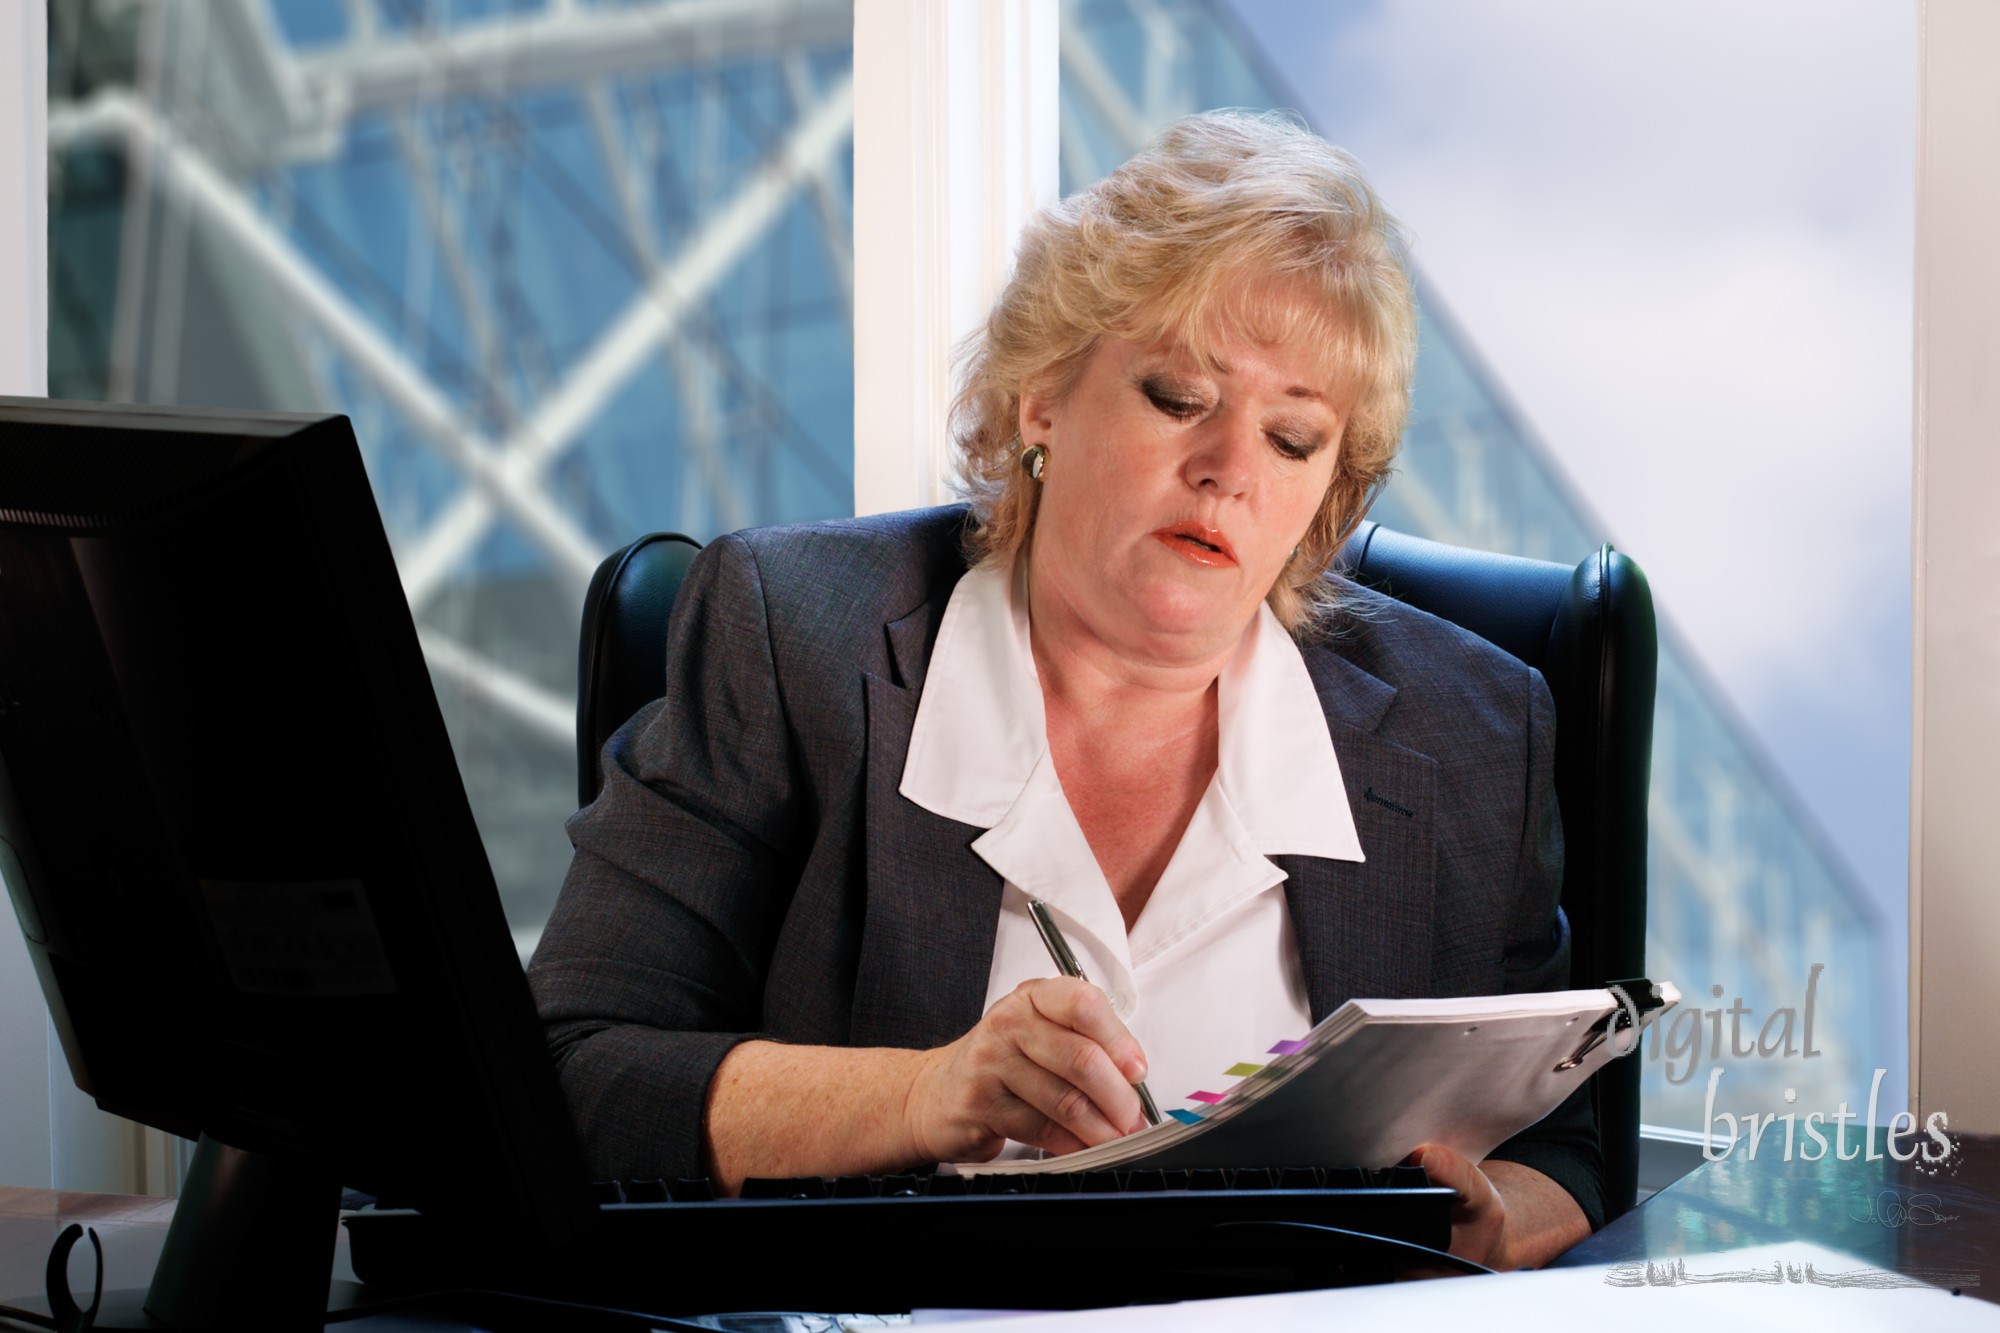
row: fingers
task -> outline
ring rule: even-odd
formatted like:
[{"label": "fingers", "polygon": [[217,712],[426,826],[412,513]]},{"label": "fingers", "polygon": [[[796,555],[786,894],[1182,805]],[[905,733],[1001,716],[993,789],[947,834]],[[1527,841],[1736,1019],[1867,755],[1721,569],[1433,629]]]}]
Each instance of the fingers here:
[{"label": "fingers", "polygon": [[904,1107],[911,1142],[940,1161],[990,1157],[1008,1137],[1059,1154],[1111,1141],[1145,1126],[1143,1109],[1132,1083],[1147,1072],[1144,1053],[1099,989],[1079,979],[1044,978],[1024,983],[992,1006],[972,1032],[921,1060]]},{"label": "fingers", "polygon": [[1146,1072],[1143,1053],[1102,992],[1085,981],[1063,978],[1044,978],[1026,982],[993,1006],[980,1026],[994,1038],[999,1049],[988,1051],[992,1070],[1010,1098],[1038,1119],[1031,1127],[1008,1129],[1009,1137],[1055,1150],[1055,1143],[1074,1140],[1079,1147],[1103,1143],[1145,1126],[1143,1112],[1131,1082]]},{"label": "fingers", "polygon": [[986,1129],[968,1146],[950,1155],[950,1160],[984,1162],[998,1157],[1009,1139],[1058,1155],[1080,1151],[1088,1145],[1053,1120],[1026,1104],[1010,1098],[1011,1105],[995,1108],[983,1120]]},{"label": "fingers", "polygon": [[1116,1014],[1104,993],[1091,983],[1067,978],[1050,978],[1028,982],[1017,988],[1042,1016],[1085,1037],[1105,1051],[1128,1085],[1145,1079],[1147,1063],[1140,1045]]},{"label": "fingers", "polygon": [[1442,1145],[1426,1144],[1414,1151],[1408,1160],[1424,1169],[1433,1184],[1453,1189],[1459,1194],[1458,1209],[1479,1209],[1498,1202],[1497,1196],[1490,1181],[1477,1165],[1458,1152]]},{"label": "fingers", "polygon": [[1003,1136],[1059,1156],[1078,1151],[1094,1145],[1080,1137],[1056,1118],[1009,1094],[1007,1100],[1011,1104],[995,1108],[991,1119]]},{"label": "fingers", "polygon": [[1449,1252],[1485,1264],[1493,1264],[1504,1248],[1506,1205],[1488,1177],[1478,1165],[1456,1151],[1438,1144],[1425,1144],[1410,1154],[1409,1163],[1423,1167],[1433,1184],[1454,1190],[1458,1196],[1453,1208]]},{"label": "fingers", "polygon": [[1464,1196],[1469,1182],[1468,1175],[1473,1169],[1470,1163],[1456,1151],[1442,1145],[1426,1144],[1412,1151],[1405,1160],[1407,1164],[1419,1166],[1425,1170],[1433,1185],[1454,1189]]},{"label": "fingers", "polygon": [[[1136,1095],[1121,1077],[1101,1048],[1077,1035],[1044,1024],[1027,1034],[1020,1052],[999,1072],[1009,1093],[1038,1117],[1078,1140],[1080,1146],[1094,1146],[1117,1138],[1144,1123]],[[1053,1149],[1052,1145],[1010,1130],[1010,1137]],[[1030,1127],[1030,1133],[1039,1136],[1049,1133],[1041,1124]]]},{"label": "fingers", "polygon": [[1067,1083],[1083,1099],[1064,1092],[1060,1105],[1053,1109],[1036,1100],[1035,1104],[1084,1139],[1097,1143],[1092,1122],[1101,1120],[1115,1137],[1145,1127],[1144,1112],[1132,1084],[1146,1076],[1146,1062],[1140,1046],[1116,1015],[1104,993],[1088,983],[1065,979],[1047,979],[1025,984],[1015,992],[1026,999],[1038,1021],[1026,1022],[1020,1028],[1020,1049],[1034,1063]]}]

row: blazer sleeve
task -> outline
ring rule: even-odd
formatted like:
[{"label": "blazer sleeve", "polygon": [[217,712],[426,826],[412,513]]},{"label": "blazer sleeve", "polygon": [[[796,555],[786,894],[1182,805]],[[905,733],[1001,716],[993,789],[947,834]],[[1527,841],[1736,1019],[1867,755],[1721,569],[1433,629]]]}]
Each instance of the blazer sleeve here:
[{"label": "blazer sleeve", "polygon": [[[1517,893],[1502,960],[1504,993],[1567,989],[1570,985],[1570,930],[1559,905],[1562,888],[1563,846],[1559,812],[1554,787],[1555,712],[1552,697],[1539,672],[1529,672],[1527,796],[1515,876]],[[1545,1118],[1493,1149],[1488,1158],[1516,1162],[1542,1172],[1571,1194],[1594,1231],[1603,1225],[1605,1210],[1602,1160],[1590,1083],[1584,1084]]]},{"label": "blazer sleeve", "polygon": [[740,539],[725,536],[699,554],[682,586],[670,621],[665,696],[636,714],[606,744],[601,795],[567,822],[575,856],[527,976],[590,1168],[602,1178],[671,1178],[703,1175],[703,1119],[710,1082],[729,1049],[758,1034],[767,962],[798,878],[805,806],[774,666],[764,593],[754,554]]}]

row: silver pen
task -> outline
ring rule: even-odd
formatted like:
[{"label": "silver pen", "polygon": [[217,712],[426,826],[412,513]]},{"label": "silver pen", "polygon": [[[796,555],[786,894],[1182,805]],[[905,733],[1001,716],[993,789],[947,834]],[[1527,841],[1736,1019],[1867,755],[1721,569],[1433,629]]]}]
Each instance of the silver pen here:
[{"label": "silver pen", "polygon": [[[1063,976],[1087,982],[1087,977],[1045,903],[1038,899],[1030,898],[1028,902],[1029,912],[1056,967]],[[1148,1124],[1156,1126],[1162,1123],[1162,1118],[1145,1083],[1140,1081],[1132,1085],[1139,1096]]]}]

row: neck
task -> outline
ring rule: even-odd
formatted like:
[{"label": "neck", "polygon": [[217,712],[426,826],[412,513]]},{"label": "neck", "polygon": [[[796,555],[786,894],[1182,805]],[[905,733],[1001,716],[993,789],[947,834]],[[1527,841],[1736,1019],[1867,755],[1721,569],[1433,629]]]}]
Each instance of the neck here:
[{"label": "neck", "polygon": [[1205,649],[1185,659],[1138,654],[1095,633],[1060,594],[1038,584],[1031,571],[1028,583],[1031,646],[1044,700],[1051,714],[1090,720],[1092,724],[1144,728],[1164,738],[1192,727],[1212,730],[1218,677],[1242,640],[1239,633],[1215,649]]}]

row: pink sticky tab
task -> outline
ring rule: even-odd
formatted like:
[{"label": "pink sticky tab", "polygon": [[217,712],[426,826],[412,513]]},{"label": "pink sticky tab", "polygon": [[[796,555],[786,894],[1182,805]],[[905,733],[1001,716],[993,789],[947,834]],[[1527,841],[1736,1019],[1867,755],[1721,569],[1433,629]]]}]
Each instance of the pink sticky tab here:
[{"label": "pink sticky tab", "polygon": [[1306,1042],[1302,1040],[1285,1040],[1277,1043],[1269,1050],[1268,1054],[1281,1055],[1287,1055],[1296,1053],[1305,1047]]},{"label": "pink sticky tab", "polygon": [[1220,1103],[1224,1098],[1224,1094],[1205,1091],[1196,1091],[1187,1095],[1189,1100],[1195,1100],[1211,1104]]}]

